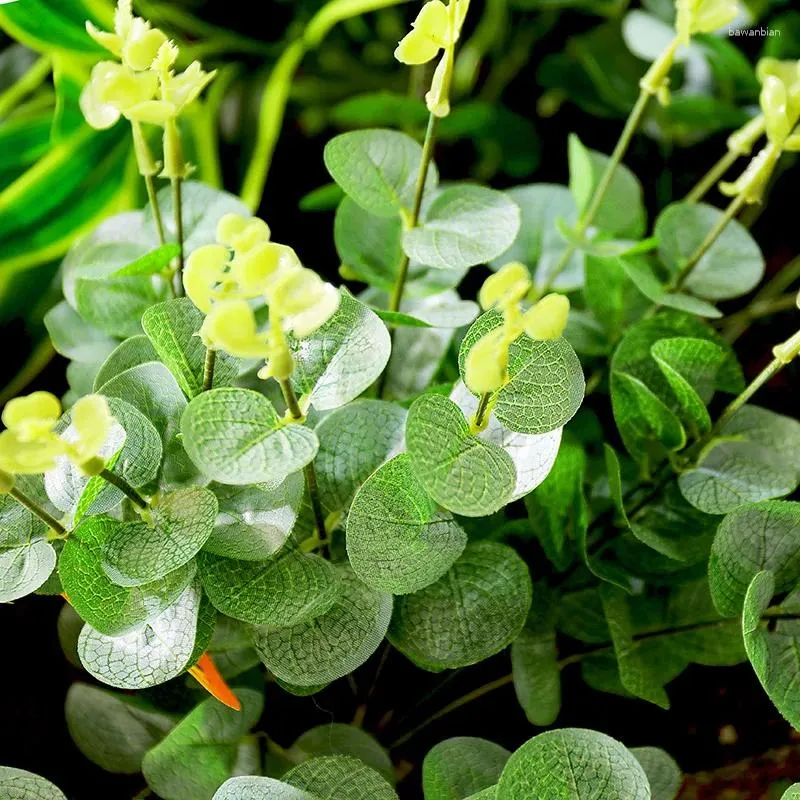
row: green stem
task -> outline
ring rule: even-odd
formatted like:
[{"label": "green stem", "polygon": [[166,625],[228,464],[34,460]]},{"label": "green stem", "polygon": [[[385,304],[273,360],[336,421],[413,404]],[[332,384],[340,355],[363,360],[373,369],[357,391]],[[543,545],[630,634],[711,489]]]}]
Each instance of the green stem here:
[{"label": "green stem", "polygon": [[144,178],[148,198],[156,228],[159,242],[162,245],[166,244],[166,240],[162,216],[157,197],[153,175],[147,173]]},{"label": "green stem", "polygon": [[489,407],[492,396],[492,392],[487,392],[481,395],[478,406],[475,413],[473,426],[478,432],[484,429],[484,418]]},{"label": "green stem", "polygon": [[725,319],[722,335],[728,343],[733,343],[747,330],[751,323],[758,319],[778,313],[791,310],[797,310],[797,295],[794,291],[775,298],[765,299],[754,298],[752,302],[744,309],[731,315]]},{"label": "green stem", "polygon": [[34,91],[48,76],[52,70],[52,59],[48,56],[43,56],[36,61],[27,72],[2,93],[0,93],[0,118],[7,116],[21,101],[24,97]]},{"label": "green stem", "polygon": [[[408,220],[408,230],[417,227],[422,204],[427,176],[433,155],[438,119],[434,114],[430,114],[423,147],[423,151],[416,185],[414,201]],[[410,261],[408,256],[404,255],[400,265],[397,279],[390,297],[389,310],[396,312],[400,310],[405,287],[407,280]]]},{"label": "green stem", "polygon": [[698,247],[682,266],[668,288],[673,291],[681,288],[689,277],[698,263],[713,245],[732,219],[734,218],[745,202],[744,196],[738,195],[730,202],[725,211]]},{"label": "green stem", "polygon": [[184,265],[184,234],[182,210],[182,178],[172,178],[171,181],[174,213],[177,241],[179,248],[177,269],[175,274],[174,285],[175,295],[179,297],[184,295],[183,279],[182,281]]},{"label": "green stem", "polygon": [[148,505],[147,501],[123,478],[105,467],[99,474],[104,480],[113,485],[125,494],[135,505],[141,509],[146,509]]},{"label": "green stem", "polygon": [[547,277],[545,284],[541,291],[542,295],[550,291],[555,281],[567,266],[577,248],[577,242],[583,239],[588,229],[592,225],[609,190],[617,168],[621,162],[643,117],[649,101],[652,95],[648,91],[642,90],[627,120],[623,130],[588,206],[582,215],[575,229],[575,239],[569,242],[556,265]]},{"label": "green stem", "polygon": [[[321,544],[327,544],[327,532],[325,522],[325,517],[320,498],[316,471],[313,460],[304,468],[304,474],[318,539]],[[293,420],[302,421],[304,416],[296,395],[289,379],[280,379],[279,384],[288,409]]]},{"label": "green stem", "polygon": [[63,525],[33,500],[16,487],[14,487],[9,491],[9,495],[21,505],[42,521],[59,536],[66,536],[67,532]]},{"label": "green stem", "polygon": [[708,171],[685,197],[684,202],[689,203],[695,203],[700,201],[726,173],[740,157],[740,154],[729,149]]},{"label": "green stem", "polygon": [[213,387],[214,375],[217,353],[213,348],[209,347],[206,351],[203,374],[203,382],[202,391],[210,391]]}]

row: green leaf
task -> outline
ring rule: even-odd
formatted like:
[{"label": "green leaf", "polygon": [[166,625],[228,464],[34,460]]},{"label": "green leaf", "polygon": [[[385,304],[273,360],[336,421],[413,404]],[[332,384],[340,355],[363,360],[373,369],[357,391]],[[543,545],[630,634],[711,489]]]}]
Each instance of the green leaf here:
[{"label": "green leaf", "polygon": [[[218,222],[225,214],[232,213],[247,217],[251,216],[250,210],[239,197],[197,181],[183,181],[182,186],[182,211],[184,251],[187,255],[203,245],[216,243],[216,230]],[[170,241],[177,241],[172,187],[166,186],[156,194],[163,221],[166,237]],[[153,239],[157,237],[151,208],[148,204],[143,213],[143,225]]]},{"label": "green leaf", "polygon": [[708,568],[709,584],[715,607],[726,617],[739,616],[747,589],[757,572],[766,571],[773,573],[776,592],[785,592],[793,588],[800,579],[800,503],[781,501],[769,501],[742,507],[728,514],[719,525],[712,547]]},{"label": "green leaf", "polygon": [[219,503],[219,513],[213,533],[204,546],[206,552],[233,559],[261,561],[274,555],[284,546],[295,525],[302,500],[305,484],[301,472],[289,476],[277,487],[267,484],[256,484],[248,486],[225,486],[217,483],[210,486]]},{"label": "green leaf", "polygon": [[243,561],[224,558],[203,552],[198,560],[204,587],[211,601],[218,610],[230,617],[253,624],[281,628],[298,624],[326,613],[337,600],[340,593],[339,577],[334,567],[327,561],[315,555],[290,552],[266,561]]},{"label": "green leaf", "polygon": [[485,739],[469,737],[456,737],[442,741],[431,749],[425,757],[422,768],[422,781],[425,800],[460,800],[496,784],[505,765],[511,754],[503,747]]},{"label": "green leaf", "polygon": [[652,800],[673,800],[677,797],[683,782],[683,777],[679,767],[669,754],[657,747],[640,747],[631,749],[631,753],[637,758],[647,777],[650,787]]},{"label": "green leaf", "polygon": [[[133,406],[117,398],[112,397],[107,399],[110,411],[115,420],[105,446],[101,449],[100,454],[107,462],[107,467],[135,488],[145,486],[155,479],[161,464],[162,448],[160,437],[152,423]],[[65,455],[57,460],[57,466],[45,474],[45,487],[49,498],[56,507],[65,512],[72,512],[76,510],[84,492],[91,483],[89,477],[69,461]],[[122,502],[124,495],[119,489],[98,478],[94,484],[96,491],[90,503],[82,508],[84,514],[96,514],[111,510]],[[67,410],[54,429],[69,440],[75,433],[71,420],[71,412]]]},{"label": "green leaf", "polygon": [[45,525],[8,495],[3,495],[0,499],[0,603],[12,602],[34,592],[44,584],[55,568],[57,557],[54,548],[46,539],[48,531]]},{"label": "green leaf", "polygon": [[405,231],[403,238],[403,249],[411,260],[435,269],[449,270],[464,269],[490,261],[505,252],[513,243],[520,229],[520,211],[515,202],[502,192],[475,185],[461,184],[442,190],[426,209],[421,226]]},{"label": "green leaf", "polygon": [[80,633],[78,651],[82,664],[90,674],[102,682],[118,688],[132,690],[149,688],[163,683],[176,677],[192,664],[201,616],[202,592],[199,583],[195,581],[187,587],[179,597],[162,612],[128,633],[112,636],[101,633],[87,624]]},{"label": "green leaf", "polygon": [[296,364],[292,379],[295,389],[319,411],[338,408],[357,398],[381,375],[388,361],[391,350],[391,340],[387,329],[375,313],[342,289],[340,307],[330,320],[312,335],[305,339],[293,342],[292,348]]},{"label": "green leaf", "polygon": [[142,256],[111,274],[111,278],[150,276],[161,275],[167,268],[172,260],[180,254],[180,247],[176,244],[167,244],[159,247]]},{"label": "green leaf", "polygon": [[781,800],[800,800],[800,783],[795,783],[787,789],[782,796]]},{"label": "green leaf", "polygon": [[143,772],[149,786],[165,800],[211,800],[215,792],[231,775],[234,768],[240,740],[259,719],[263,708],[263,695],[250,689],[237,689],[237,695],[242,704],[242,711],[238,712],[224,706],[211,697],[189,713],[162,742],[148,752],[143,761]]},{"label": "green leaf", "polygon": [[317,686],[328,683],[350,673],[366,661],[376,650],[385,636],[392,613],[392,595],[377,592],[364,584],[348,569],[340,567],[341,591],[330,610],[315,619],[282,629],[256,628],[254,632],[254,645],[262,661],[271,672],[283,681],[298,686]]},{"label": "green leaf", "polygon": [[544,584],[534,584],[532,607],[524,628],[512,644],[511,653],[513,680],[517,698],[531,724],[543,727],[551,726],[558,716],[561,705],[561,686],[556,643],[555,620],[556,614],[555,599]]},{"label": "green leaf", "polygon": [[597,321],[611,340],[616,340],[627,326],[641,318],[649,304],[643,299],[642,294],[623,267],[629,261],[622,258],[587,254],[585,264],[585,278],[584,293],[587,307]]},{"label": "green leaf", "polygon": [[[143,315],[141,323],[159,357],[174,375],[183,391],[190,399],[201,393],[203,385],[203,370],[205,358],[205,348],[197,335],[203,322],[203,316],[188,298],[174,298],[148,308]],[[222,352],[217,354],[214,378],[214,388],[229,385],[238,374],[238,361]]]},{"label": "green leaf", "polygon": [[[511,431],[500,423],[494,415],[490,414],[486,428],[477,435],[478,440],[500,447],[512,460],[516,474],[514,490],[509,502],[519,499],[535,489],[547,476],[552,468],[558,453],[563,429],[559,428],[544,434],[528,434]],[[460,409],[466,419],[473,419],[478,407],[478,400],[467,388],[462,381],[458,381],[449,397]]]},{"label": "green leaf", "polygon": [[218,511],[217,499],[210,490],[199,487],[187,487],[162,494],[149,506],[148,513],[149,520],[118,523],[105,540],[104,549],[104,568],[113,581],[123,586],[135,586],[153,582],[183,566],[194,558],[212,534]]},{"label": "green leaf", "polygon": [[[495,395],[494,414],[503,425],[512,431],[530,434],[547,433],[565,425],[575,414],[583,399],[585,385],[580,362],[571,347],[563,338],[549,341],[534,341],[523,333],[511,346],[509,352],[508,381]],[[471,326],[462,342],[459,354],[459,365],[463,381],[465,363],[468,352],[479,339],[502,324],[502,317],[494,311],[483,315]]]},{"label": "green leaf", "polygon": [[108,27],[110,22],[109,15],[98,17],[98,8],[80,0],[67,3],[52,3],[41,0],[33,0],[22,5],[16,5],[0,10],[0,26],[14,38],[35,50],[50,53],[54,50],[84,57],[98,57],[106,52],[85,32],[84,20],[89,19],[102,27]]},{"label": "green leaf", "polygon": [[344,510],[366,479],[380,466],[404,449],[407,410],[395,404],[377,400],[363,399],[352,403],[327,415],[314,429],[319,441],[319,449],[315,462],[321,501],[328,512]]},{"label": "green leaf", "polygon": [[684,496],[693,506],[708,514],[723,514],[745,504],[787,495],[796,489],[800,480],[800,469],[797,464],[797,449],[800,445],[800,425],[798,421],[755,406],[744,406],[719,432],[720,438],[712,442],[702,453],[696,467],[679,475],[679,486]]},{"label": "green leaf", "polygon": [[85,322],[66,301],[61,301],[47,312],[44,318],[44,323],[54,348],[58,353],[72,360],[90,362],[102,361],[111,353],[115,346],[114,340],[103,332]]},{"label": "green leaf", "polygon": [[306,761],[290,770],[284,777],[285,781],[298,788],[308,792],[320,800],[360,800],[365,797],[374,800],[397,800],[397,795],[392,787],[379,773],[356,758],[343,755],[316,758]]},{"label": "green leaf", "polygon": [[174,721],[171,717],[125,695],[115,693],[84,683],[73,683],[67,693],[65,709],[66,721],[70,735],[78,748],[84,756],[108,772],[126,774],[139,774],[144,754],[157,744],[174,727]]},{"label": "green leaf", "polygon": [[[396,131],[373,129],[349,132],[340,135],[329,141],[325,148],[324,155],[325,164],[330,174],[348,196],[366,211],[384,217],[396,216],[402,209],[412,207],[422,156],[422,147],[407,135]],[[435,166],[430,164],[426,177],[425,190],[432,191],[436,186],[438,178]]]},{"label": "green leaf", "polygon": [[435,583],[413,594],[398,599],[389,634],[390,641],[419,667],[434,671],[471,665],[498,653],[510,644],[520,633],[530,610],[532,590],[528,567],[511,548],[493,541],[470,544],[448,573]]},{"label": "green leaf", "polygon": [[112,636],[123,634],[140,625],[165,610],[183,593],[194,575],[194,565],[190,564],[151,584],[135,587],[123,587],[113,583],[103,569],[103,556],[106,539],[118,528],[119,522],[103,516],[88,517],[74,530],[64,546],[59,562],[59,573],[65,592],[79,615],[95,629]]},{"label": "green leaf", "polygon": [[624,688],[632,694],[655,704],[665,709],[669,709],[669,700],[662,684],[652,670],[634,641],[634,630],[627,595],[621,590],[608,584],[602,584],[599,590],[618,665],[620,679]]},{"label": "green leaf", "polygon": [[553,467],[544,481],[525,498],[525,504],[533,533],[539,540],[546,554],[558,571],[566,569],[572,561],[572,553],[570,543],[576,529],[587,521],[586,502],[583,496],[583,481],[586,459],[583,449],[573,438],[565,437],[562,443]]},{"label": "green leaf", "polygon": [[[765,263],[759,247],[749,232],[741,223],[734,219],[729,222],[715,241],[693,269],[685,283],[685,287],[700,297],[712,300],[724,300],[745,295],[759,284],[764,274]],[[723,215],[723,211],[702,203],[676,203],[667,207],[656,220],[655,233],[659,240],[659,255],[671,274],[677,275],[685,262],[691,257]]]},{"label": "green leaf", "polygon": [[430,323],[406,313],[395,311],[385,310],[373,307],[372,309],[377,316],[388,326],[397,327],[424,328],[428,328],[432,327]]},{"label": "green leaf", "polygon": [[395,781],[394,768],[388,753],[373,736],[357,726],[338,723],[331,723],[316,727],[305,732],[296,740],[288,752],[292,760],[298,763],[321,756],[347,755],[358,759],[369,767],[380,773],[392,786]]},{"label": "green leaf", "polygon": [[100,367],[94,379],[93,391],[98,391],[100,387],[127,370],[145,363],[158,361],[159,357],[147,336],[142,334],[131,337],[120,343],[107,357]]},{"label": "green leaf", "polygon": [[[577,211],[573,197],[567,187],[546,183],[514,187],[506,193],[520,207],[521,223],[519,232],[511,247],[491,262],[492,269],[498,269],[509,262],[520,261],[529,268],[536,286],[544,286],[568,244],[556,229],[556,220],[563,220],[572,227],[577,221]],[[563,271],[554,279],[552,288],[561,291],[569,291],[579,288],[583,283],[583,255],[579,249],[571,257]]]},{"label": "green leaf", "polygon": [[[611,182],[593,222],[594,226],[607,233],[626,238],[638,238],[645,233],[647,219],[643,201],[642,187],[635,175],[623,164],[616,166]],[[601,153],[587,149],[574,134],[570,134],[569,141],[570,190],[581,214],[586,210],[609,163],[609,158]]]},{"label": "green leaf", "polygon": [[482,440],[472,434],[463,413],[453,401],[440,395],[430,394],[420,397],[411,407],[408,417],[406,436],[410,466],[432,498],[449,510],[465,516],[486,516],[500,509],[511,499],[516,483],[516,469],[511,457],[496,445]]},{"label": "green leaf", "polygon": [[355,496],[347,518],[347,549],[350,562],[357,575],[369,586],[377,590],[399,594],[414,592],[434,582],[447,572],[466,546],[467,536],[448,512],[439,511],[436,504],[426,491],[409,455],[401,454],[382,466],[369,477]]},{"label": "green leaf", "polygon": [[253,483],[280,483],[289,475],[301,469],[313,460],[318,448],[317,438],[311,429],[299,424],[285,424],[268,399],[255,391],[235,388],[222,388],[202,393],[191,400],[182,418],[181,425],[184,446],[193,463],[213,480],[223,484],[242,485]]},{"label": "green leaf", "polygon": [[47,780],[32,773],[16,768],[0,766],[0,789],[9,800],[67,800],[66,796],[55,786]]},{"label": "green leaf", "polygon": [[212,800],[318,800],[316,798],[304,791],[269,777],[259,777],[249,776],[231,778],[225,782],[213,796]]},{"label": "green leaf", "polygon": [[599,732],[572,728],[542,733],[527,742],[512,755],[503,771],[498,785],[497,800],[529,800],[534,797],[546,797],[550,800],[593,800],[600,797],[604,800],[650,800],[650,792],[646,775],[636,758],[619,742]]}]

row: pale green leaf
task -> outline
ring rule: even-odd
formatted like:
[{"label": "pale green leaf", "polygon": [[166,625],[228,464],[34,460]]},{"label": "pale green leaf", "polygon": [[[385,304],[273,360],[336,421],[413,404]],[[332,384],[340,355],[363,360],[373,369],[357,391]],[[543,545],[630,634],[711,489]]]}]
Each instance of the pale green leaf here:
[{"label": "pale green leaf", "polygon": [[487,658],[508,646],[520,634],[530,609],[532,590],[528,567],[511,548],[493,541],[470,544],[448,573],[435,583],[413,594],[398,598],[389,633],[389,640],[412,661],[423,668],[435,671],[471,665]]},{"label": "pale green leaf", "polygon": [[377,590],[400,594],[417,591],[439,579],[460,555],[466,544],[466,535],[449,513],[440,511],[427,492],[408,455],[400,454],[382,466],[369,477],[355,496],[347,518],[347,549],[350,562],[357,575],[368,585]]},{"label": "pale green leaf", "polygon": [[146,752],[158,743],[174,726],[173,718],[126,695],[114,693],[85,683],[73,683],[67,694],[65,708],[66,723],[71,737],[82,754],[107,772],[127,774],[140,773],[143,758]]},{"label": "pale green leaf", "polygon": [[543,733],[528,741],[511,756],[501,776],[498,787],[497,800],[530,800],[539,796],[551,800],[650,800],[651,796],[646,775],[636,758],[619,742],[604,734],[594,731],[572,728]]},{"label": "pale green leaf", "polygon": [[392,787],[379,773],[356,758],[344,755],[336,755],[308,760],[295,767],[284,776],[285,781],[298,788],[308,792],[320,800],[397,800],[397,795]]},{"label": "pale green leaf", "polygon": [[294,685],[312,687],[328,683],[350,673],[366,661],[378,648],[386,633],[392,613],[392,595],[377,592],[364,584],[348,568],[340,568],[341,592],[331,608],[323,615],[291,627],[279,629],[257,628],[254,633],[254,645],[262,661],[272,673],[281,680]]},{"label": "pale green leaf", "polygon": [[375,313],[345,290],[341,290],[341,302],[338,310],[318,331],[303,340],[293,342],[292,348],[296,364],[292,379],[296,391],[307,399],[318,410],[327,410],[341,407],[358,397],[381,375],[390,357],[391,341],[387,328]]},{"label": "pale green leaf", "polygon": [[647,776],[650,787],[652,800],[674,800],[678,795],[683,781],[683,777],[680,769],[672,757],[660,748],[652,747],[638,747],[630,750],[639,762]]},{"label": "pale green leaf", "polygon": [[[405,134],[393,130],[372,129],[350,132],[337,136],[326,145],[324,155],[325,164],[329,172],[346,194],[365,210],[382,217],[394,216],[404,208],[410,208],[413,203],[422,155],[422,146]],[[431,164],[428,169],[425,187],[429,192],[435,188],[438,180],[435,166]]]},{"label": "pale green leaf", "polygon": [[422,768],[422,781],[425,800],[461,800],[496,784],[505,765],[511,754],[505,748],[485,739],[469,737],[456,737],[442,741],[431,749],[425,757]]},{"label": "pale green leaf", "polygon": [[44,322],[51,341],[56,351],[67,358],[78,361],[93,362],[104,359],[114,350],[115,340],[97,328],[91,326],[78,315],[66,301],[61,301],[46,313]]},{"label": "pale green leaf", "polygon": [[285,424],[268,399],[255,391],[235,388],[220,388],[197,395],[189,404],[181,420],[184,445],[190,458],[206,475],[219,483],[237,485],[266,482],[279,484],[289,475],[301,469],[313,459],[318,449],[318,440],[311,429],[299,424]]},{"label": "pale green leaf", "polygon": [[406,430],[406,440],[410,466],[432,498],[449,510],[465,516],[485,516],[495,512],[508,503],[514,491],[517,480],[516,468],[510,456],[497,445],[480,439],[472,433],[463,413],[453,401],[440,395],[428,394],[418,399],[410,408]]},{"label": "pale green leaf", "polygon": [[108,356],[101,366],[94,379],[93,391],[98,391],[100,387],[118,375],[133,367],[150,362],[158,361],[159,357],[147,336],[142,334],[128,338],[120,343]]},{"label": "pale green leaf", "polygon": [[[765,263],[759,247],[747,229],[736,219],[729,221],[715,241],[692,270],[684,286],[700,297],[712,300],[724,300],[745,295],[758,285],[764,275]],[[669,206],[659,216],[655,225],[655,234],[659,240],[659,256],[674,276],[698,248],[712,229],[722,217],[723,211],[703,203],[677,203]]]},{"label": "pale green leaf", "polygon": [[339,577],[335,568],[327,561],[316,555],[288,552],[265,561],[246,561],[229,559],[203,552],[198,560],[204,587],[209,598],[217,609],[228,616],[249,623],[277,628],[290,626],[315,618],[328,611],[340,595]]},{"label": "pale green leaf", "polygon": [[512,245],[520,229],[520,209],[507,194],[476,185],[458,184],[441,191],[426,209],[420,226],[406,231],[403,236],[403,248],[412,261],[437,269],[449,270],[464,269],[495,259]]},{"label": "pale green leaf", "polygon": [[147,753],[143,762],[143,772],[149,786],[164,800],[211,800],[217,790],[231,775],[235,766],[239,742],[260,717],[263,709],[263,695],[250,689],[237,689],[236,693],[242,704],[242,711],[238,712],[224,706],[213,698],[207,699],[188,714],[163,741]]},{"label": "pale green leaf", "polygon": [[179,255],[180,249],[177,244],[166,244],[158,247],[121,268],[111,274],[111,278],[161,275],[165,273],[173,259]]},{"label": "pale green leaf", "polygon": [[304,791],[272,778],[248,776],[231,778],[225,782],[213,796],[212,800],[318,800],[316,798]]},{"label": "pale green leaf", "polygon": [[5,800],[67,800],[66,796],[53,784],[41,777],[23,770],[10,767],[0,766],[0,789]]}]

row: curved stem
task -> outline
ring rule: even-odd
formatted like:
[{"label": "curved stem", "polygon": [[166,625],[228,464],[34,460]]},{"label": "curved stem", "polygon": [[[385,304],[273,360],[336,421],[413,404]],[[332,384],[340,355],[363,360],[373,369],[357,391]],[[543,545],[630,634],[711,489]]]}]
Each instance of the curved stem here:
[{"label": "curved stem", "polygon": [[685,197],[684,202],[689,203],[695,203],[701,200],[725,174],[741,155],[733,150],[728,150],[708,171]]},{"label": "curved stem", "polygon": [[113,485],[125,494],[128,499],[141,509],[146,509],[148,505],[147,501],[123,478],[110,470],[106,466],[99,474],[104,480]]},{"label": "curved stem", "polygon": [[151,208],[159,242],[160,245],[164,245],[166,240],[162,216],[157,197],[153,175],[147,174],[144,178],[148,199]]},{"label": "curved stem", "polygon": [[577,241],[581,240],[594,221],[609,190],[616,170],[623,158],[640,123],[652,95],[647,90],[642,90],[639,95],[601,178],[586,209],[581,216],[575,229],[575,239],[569,242],[558,262],[547,277],[544,285],[540,291],[541,295],[547,294],[552,288],[555,281],[567,266],[577,248]]},{"label": "curved stem", "polygon": [[485,426],[484,422],[492,397],[492,392],[487,392],[481,395],[478,406],[476,410],[472,427],[477,433],[483,430]]},{"label": "curved stem", "polygon": [[203,380],[202,391],[207,391],[213,388],[214,375],[217,353],[213,348],[209,347],[206,351],[203,374]]},{"label": "curved stem", "polygon": [[179,248],[177,269],[174,280],[174,287],[175,295],[179,297],[184,295],[183,280],[182,280],[184,265],[184,234],[182,210],[182,178],[172,178],[171,180],[175,225],[176,229],[177,241]]},{"label": "curved stem", "polygon": [[16,487],[14,487],[8,492],[11,497],[31,513],[42,521],[60,537],[67,536],[67,531],[64,526],[37,503]]}]

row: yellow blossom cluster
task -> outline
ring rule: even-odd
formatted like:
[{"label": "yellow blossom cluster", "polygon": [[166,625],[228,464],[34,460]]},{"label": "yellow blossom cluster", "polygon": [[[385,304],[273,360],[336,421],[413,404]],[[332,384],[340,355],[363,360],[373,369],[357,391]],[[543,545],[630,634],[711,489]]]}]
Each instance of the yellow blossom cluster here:
[{"label": "yellow blossom cluster", "polygon": [[507,373],[510,345],[523,333],[536,340],[551,340],[561,337],[567,322],[570,305],[567,297],[559,294],[548,294],[524,312],[521,305],[531,288],[531,280],[527,268],[519,262],[513,262],[506,265],[486,280],[479,294],[479,302],[485,310],[494,309],[502,314],[504,323],[479,339],[468,353],[465,365],[465,383],[475,394],[485,394],[494,392],[503,386],[507,380]]},{"label": "yellow blossom cluster", "polygon": [[98,474],[105,465],[99,455],[108,438],[113,421],[106,399],[99,395],[87,395],[76,402],[71,411],[71,423],[74,434],[68,439],[54,430],[62,411],[60,401],[49,392],[37,391],[27,396],[16,398],[8,402],[2,413],[2,421],[6,428],[0,435],[0,470],[11,475],[40,474],[54,468],[59,457],[66,456],[87,474]]},{"label": "yellow blossom cluster", "polygon": [[[222,350],[241,358],[264,358],[268,366],[259,373],[262,378],[273,377],[283,380],[291,375],[294,364],[285,334],[291,334],[299,340],[310,336],[329,320],[339,307],[340,295],[334,286],[325,282],[313,271],[303,267],[293,248],[272,241],[269,226],[260,219],[228,214],[221,219],[217,228],[217,243],[199,248],[188,259],[183,277],[186,293],[197,307],[207,315],[200,333],[205,345],[211,349]],[[260,333],[251,301],[257,299],[265,300],[269,309],[269,328]]]}]

